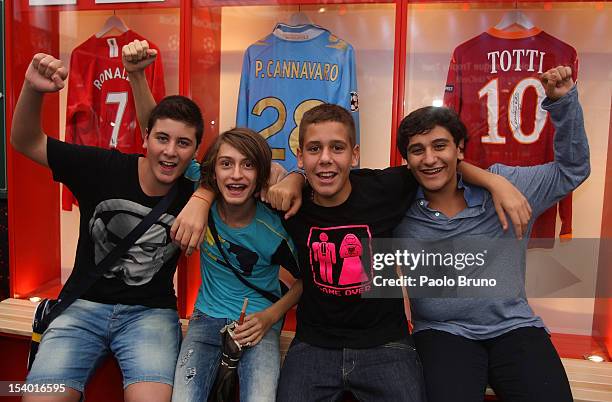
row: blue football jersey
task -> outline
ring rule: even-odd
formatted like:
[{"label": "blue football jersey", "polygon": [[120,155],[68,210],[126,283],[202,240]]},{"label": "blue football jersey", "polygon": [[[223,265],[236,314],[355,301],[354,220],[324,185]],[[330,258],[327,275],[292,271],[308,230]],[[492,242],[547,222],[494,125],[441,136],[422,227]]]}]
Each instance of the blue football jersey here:
[{"label": "blue football jersey", "polygon": [[272,150],[273,159],[289,171],[295,169],[297,165],[296,152],[298,147],[299,125],[304,112],[322,103],[335,103],[352,112],[356,124],[358,144],[359,135],[358,100],[354,51],[350,44],[332,34],[327,30],[314,25],[290,26],[279,23],[270,35],[249,46],[244,56],[237,110],[237,126],[246,126],[258,132],[266,138]]}]

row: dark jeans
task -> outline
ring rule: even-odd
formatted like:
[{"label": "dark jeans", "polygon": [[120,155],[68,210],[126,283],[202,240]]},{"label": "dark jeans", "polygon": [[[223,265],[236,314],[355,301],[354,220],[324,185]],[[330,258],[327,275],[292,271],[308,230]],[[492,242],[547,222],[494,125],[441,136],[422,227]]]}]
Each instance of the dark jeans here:
[{"label": "dark jeans", "polygon": [[405,339],[368,349],[329,349],[317,347],[294,339],[289,349],[282,368],[276,401],[284,402],[317,401],[338,401],[348,390],[360,401],[389,401],[426,402],[421,364],[411,339]]},{"label": "dark jeans", "polygon": [[482,402],[487,384],[491,386],[500,400],[504,402],[573,402],[568,380],[560,359],[544,328],[527,327],[514,330],[495,338],[477,341],[435,330],[422,331],[414,334],[417,349],[422,360],[429,402]]}]

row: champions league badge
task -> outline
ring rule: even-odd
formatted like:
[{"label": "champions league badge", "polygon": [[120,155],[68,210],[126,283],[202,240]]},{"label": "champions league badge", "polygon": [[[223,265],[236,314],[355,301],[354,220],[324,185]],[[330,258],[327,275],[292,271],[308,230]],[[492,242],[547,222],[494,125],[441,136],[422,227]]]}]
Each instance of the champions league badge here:
[{"label": "champions league badge", "polygon": [[354,92],[350,92],[351,99],[350,102],[350,111],[353,112],[357,112],[359,109],[359,105],[358,96],[357,92],[353,91]]}]

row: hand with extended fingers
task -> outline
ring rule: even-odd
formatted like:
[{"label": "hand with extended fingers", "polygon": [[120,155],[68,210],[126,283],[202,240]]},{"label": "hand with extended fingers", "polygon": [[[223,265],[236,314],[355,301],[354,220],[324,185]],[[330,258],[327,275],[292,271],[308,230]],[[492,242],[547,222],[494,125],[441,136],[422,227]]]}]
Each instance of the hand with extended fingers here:
[{"label": "hand with extended fingers", "polygon": [[122,60],[125,68],[128,73],[141,71],[154,62],[157,57],[157,50],[149,48],[149,43],[145,40],[135,40],[122,47]]},{"label": "hand with extended fingers", "polygon": [[25,79],[25,83],[34,90],[41,93],[48,92],[56,92],[64,88],[68,72],[61,61],[50,55],[38,53],[33,58],[26,72]]}]

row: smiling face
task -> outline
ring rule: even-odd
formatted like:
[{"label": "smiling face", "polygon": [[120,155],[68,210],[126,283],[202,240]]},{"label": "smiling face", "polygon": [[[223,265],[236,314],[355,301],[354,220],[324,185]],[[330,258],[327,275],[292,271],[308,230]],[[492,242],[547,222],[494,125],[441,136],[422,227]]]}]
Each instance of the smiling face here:
[{"label": "smiling face", "polygon": [[463,140],[456,146],[452,134],[445,128],[440,126],[436,126],[424,134],[417,134],[410,137],[407,148],[407,162],[416,179],[424,189],[426,193],[437,192],[442,192],[448,190],[454,191],[457,187],[457,162],[464,159],[463,150]]},{"label": "smiling face", "polygon": [[351,144],[349,132],[344,124],[334,121],[327,121],[311,124],[306,128],[302,146],[297,150],[298,166],[305,170],[309,183],[314,191],[314,200],[316,204],[323,206],[336,206],[346,201],[351,191],[351,186],[349,175],[351,167],[356,167],[359,159],[359,146]]},{"label": "smiling face", "polygon": [[197,150],[196,137],[196,129],[180,121],[164,118],[157,120],[151,130],[147,135],[144,142],[144,147],[147,151],[144,168],[141,176],[143,180],[143,186],[146,192],[157,195],[165,193],[175,181],[181,177]]},{"label": "smiling face", "polygon": [[222,143],[219,148],[215,163],[215,177],[218,189],[223,200],[227,205],[238,206],[242,206],[248,203],[255,202],[253,195],[256,189],[257,181],[257,169],[255,163],[235,148],[227,143]]}]

